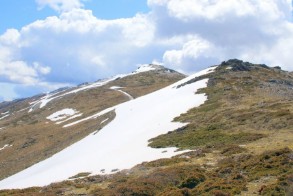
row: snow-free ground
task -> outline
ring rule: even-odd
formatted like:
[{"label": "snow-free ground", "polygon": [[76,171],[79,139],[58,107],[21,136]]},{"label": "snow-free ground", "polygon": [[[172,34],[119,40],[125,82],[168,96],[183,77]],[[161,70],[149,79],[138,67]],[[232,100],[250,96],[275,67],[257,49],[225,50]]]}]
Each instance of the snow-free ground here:
[{"label": "snow-free ground", "polygon": [[[42,108],[44,107],[50,102],[58,98],[62,98],[66,96],[66,95],[73,94],[77,93],[81,91],[85,91],[90,89],[99,87],[104,85],[119,78],[123,78],[129,76],[141,73],[150,71],[158,69],[156,65],[148,64],[144,64],[146,65],[141,65],[138,69],[133,72],[129,74],[120,74],[113,77],[95,82],[91,84],[85,85],[83,85],[73,90],[67,91],[66,90],[68,89],[63,90],[59,92],[51,93],[49,93],[41,98],[30,103],[31,106],[27,108],[23,109],[24,110],[29,108],[29,113],[33,111],[38,108]],[[119,91],[123,93],[131,99],[133,97],[127,93],[123,91]]]},{"label": "snow-free ground", "polygon": [[[176,117],[185,112],[189,109],[203,104],[207,98],[204,94],[194,94],[198,89],[206,87],[208,79],[204,79],[200,81],[177,88],[177,86],[190,80],[197,76],[204,75],[215,68],[210,68],[182,80],[168,87],[144,96],[118,105],[107,111],[115,110],[116,116],[114,120],[107,125],[96,134],[91,134],[78,142],[72,145],[51,157],[1,181],[0,186],[1,189],[14,188],[24,188],[34,186],[43,186],[55,182],[65,180],[81,172],[90,172],[93,174],[108,174],[115,170],[128,169],[142,162],[155,160],[161,158],[168,158],[183,152],[176,152],[176,148],[171,148],[155,149],[148,147],[148,140],[157,136],[174,130],[186,124],[171,121]],[[92,118],[92,116],[82,120],[84,121]],[[69,125],[74,127],[74,124]]]}]

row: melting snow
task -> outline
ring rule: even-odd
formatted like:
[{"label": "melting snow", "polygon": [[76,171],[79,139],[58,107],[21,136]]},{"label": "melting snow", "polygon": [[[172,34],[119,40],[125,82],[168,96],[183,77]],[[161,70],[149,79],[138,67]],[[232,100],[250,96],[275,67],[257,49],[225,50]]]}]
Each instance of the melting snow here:
[{"label": "melting snow", "polygon": [[[62,94],[59,92],[52,94],[48,94],[40,99],[40,100],[35,101],[29,104],[31,104],[32,105],[30,110],[28,111],[31,112],[32,112],[36,106],[37,108],[38,104],[40,109],[41,108],[45,107],[48,103],[57,98],[60,98],[67,95],[76,93],[80,91],[88,90],[89,89],[98,87],[104,85],[109,82],[116,79],[116,77],[112,78],[107,80],[96,82],[92,84],[86,86],[80,87],[76,89],[70,91]],[[60,95],[57,95],[58,94]]]},{"label": "melting snow", "polygon": [[152,66],[154,65],[149,64],[145,64],[141,65],[136,71],[133,72],[135,73],[139,73],[155,70],[156,68]]},{"label": "melting snow", "polygon": [[30,109],[30,107],[26,107],[28,108],[24,108],[16,112],[19,113],[28,109]]},{"label": "melting snow", "polygon": [[110,89],[115,90],[120,89],[125,87],[116,86],[112,86],[111,88],[110,86]]},{"label": "melting snow", "polygon": [[[58,98],[81,91],[87,90],[93,88],[99,87],[104,85],[114,80],[128,76],[134,75],[140,73],[157,69],[151,65],[141,65],[137,70],[132,73],[128,74],[123,74],[117,75],[111,78],[105,80],[101,80],[97,82],[84,86],[82,86],[68,92],[62,93],[58,92],[53,94],[48,94],[40,99],[32,102],[30,103],[31,107],[29,111],[30,112],[32,112],[36,106],[37,108],[38,104],[40,109],[41,108],[45,107],[48,103],[57,98]],[[129,95],[128,93],[127,97]],[[130,95],[129,99],[131,97]]]},{"label": "melting snow", "polygon": [[68,109],[64,109],[56,112],[47,117],[47,119],[53,121],[57,121],[62,120],[74,115],[75,114],[79,112],[73,109],[70,109],[66,108]]},{"label": "melting snow", "polygon": [[0,147],[0,151],[4,150],[5,148],[12,147],[14,145],[5,144],[1,149]]},{"label": "melting snow", "polygon": [[79,114],[74,115],[62,121],[56,122],[56,124],[61,124],[70,120],[74,119],[83,115],[83,113],[79,113]]},{"label": "melting snow", "polygon": [[5,115],[1,117],[0,116],[0,120],[1,120],[10,116],[10,114],[6,114],[8,115]]},{"label": "melting snow", "polygon": [[122,93],[128,97],[130,101],[131,100],[134,99],[131,95],[124,91],[120,90],[120,89],[125,87],[113,86],[111,87],[110,88],[110,89],[118,91]]},{"label": "melting snow", "polygon": [[99,124],[102,124],[109,120],[109,118],[108,118],[104,120]]},{"label": "melting snow", "polygon": [[94,119],[105,114],[114,110],[116,108],[114,107],[110,107],[112,108],[108,108],[98,113],[93,115],[77,121],[71,123],[63,126],[64,128],[72,126],[85,121],[92,119]]},{"label": "melting snow", "polygon": [[121,104],[103,111],[97,114],[75,122],[75,124],[101,115],[101,114],[115,109],[117,117],[97,133],[93,133],[76,143],[49,158],[30,167],[12,176],[1,181],[0,186],[1,189],[10,188],[22,188],[34,186],[43,186],[57,181],[61,181],[81,172],[90,172],[94,174],[107,174],[115,172],[117,170],[128,169],[142,162],[155,160],[161,158],[168,158],[183,152],[176,152],[177,148],[170,148],[156,149],[148,147],[148,140],[162,134],[172,131],[185,125],[177,122],[171,122],[175,117],[187,111],[191,108],[196,107],[204,103],[207,99],[206,95],[202,94],[194,94],[198,89],[206,87],[208,79],[204,79],[200,81],[177,88],[177,86],[198,76],[204,75],[215,68],[210,68],[189,77],[170,86],[155,92]]}]

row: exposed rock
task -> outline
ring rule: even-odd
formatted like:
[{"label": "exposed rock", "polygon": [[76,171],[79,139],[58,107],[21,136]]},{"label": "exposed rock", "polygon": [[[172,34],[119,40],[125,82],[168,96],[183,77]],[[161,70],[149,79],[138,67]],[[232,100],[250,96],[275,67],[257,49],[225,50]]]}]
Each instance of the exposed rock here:
[{"label": "exposed rock", "polygon": [[34,138],[28,138],[28,140],[23,144],[21,148],[26,148],[30,146],[31,146],[36,143],[36,139]]},{"label": "exposed rock", "polygon": [[226,66],[231,67],[231,70],[234,71],[251,71],[253,69],[257,69],[259,67],[266,68],[264,69],[268,69],[270,68],[266,65],[264,64],[254,64],[247,62],[243,62],[242,60],[234,59],[230,59],[230,60],[222,62],[220,65],[220,67],[222,66]]},{"label": "exposed rock", "polygon": [[270,83],[279,84],[288,86],[293,87],[293,82],[286,80],[274,79],[272,79],[268,81]]}]

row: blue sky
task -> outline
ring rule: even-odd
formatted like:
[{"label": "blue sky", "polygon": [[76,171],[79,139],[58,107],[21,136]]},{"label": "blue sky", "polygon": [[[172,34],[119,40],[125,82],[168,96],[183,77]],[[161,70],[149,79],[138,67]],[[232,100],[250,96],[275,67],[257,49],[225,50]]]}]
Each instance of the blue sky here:
[{"label": "blue sky", "polygon": [[57,14],[55,11],[49,8],[41,9],[43,10],[38,10],[37,7],[36,2],[33,0],[1,0],[0,13],[1,20],[0,27],[0,33],[3,34],[7,29],[12,28],[20,29],[22,27],[39,19],[44,19],[48,16]]},{"label": "blue sky", "polygon": [[152,63],[161,63],[170,68],[189,74],[231,58],[236,58],[256,63],[264,63],[270,66],[281,66],[284,70],[293,71],[292,57],[293,45],[292,0],[244,0],[240,1],[230,0],[207,1],[195,0],[117,0],[113,1],[91,0],[0,0],[0,101],[7,101],[53,90],[60,87],[76,85],[85,82],[89,82],[123,73],[128,73],[134,70],[141,64]]},{"label": "blue sky", "polygon": [[[0,5],[0,15],[1,19],[0,28],[0,34],[2,34],[9,28],[14,28],[19,29],[24,26],[37,20],[44,19],[49,16],[53,15],[58,16],[58,12],[57,12],[50,8],[46,7],[39,9],[35,0],[1,0]],[[113,0],[109,1],[105,0],[89,0],[84,2],[84,8],[92,10],[94,15],[99,18],[106,19],[113,19],[120,18],[133,17],[137,12],[145,13],[149,11],[146,0]]]}]

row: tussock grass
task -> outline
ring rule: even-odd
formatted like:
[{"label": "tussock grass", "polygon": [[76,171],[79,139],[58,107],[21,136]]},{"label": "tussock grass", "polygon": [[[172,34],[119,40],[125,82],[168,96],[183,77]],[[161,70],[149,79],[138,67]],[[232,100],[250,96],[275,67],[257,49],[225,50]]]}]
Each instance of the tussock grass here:
[{"label": "tussock grass", "polygon": [[[94,176],[54,184],[41,188],[21,190],[13,190],[13,194],[20,195],[26,192],[30,195],[40,195],[45,193],[49,195],[76,195],[80,194],[95,195],[158,195],[162,196],[191,195],[293,195],[293,177],[293,132],[293,92],[290,85],[293,84],[293,74],[274,68],[269,68],[264,65],[255,65],[236,60],[232,60],[224,63],[215,72],[208,75],[210,79],[207,88],[201,89],[199,93],[206,93],[208,97],[206,103],[185,113],[174,119],[174,121],[187,122],[187,126],[157,137],[150,140],[150,147],[164,147],[175,146],[181,149],[195,149],[191,151],[168,159],[161,159],[140,164],[130,170],[121,171],[114,175]],[[1,191],[0,195],[12,192]],[[144,80],[138,80],[139,83],[148,82]],[[226,70],[229,65],[233,69]]]},{"label": "tussock grass", "polygon": [[[201,146],[216,146],[236,144],[245,144],[267,136],[281,130],[293,131],[293,93],[290,86],[287,85],[293,80],[291,75],[286,72],[257,65],[249,64],[245,65],[249,71],[238,71],[237,66],[242,63],[237,61],[236,71],[225,70],[227,66],[219,66],[216,72],[210,74],[206,77],[210,78],[207,88],[202,89],[197,93],[206,93],[208,97],[206,103],[196,108],[194,108],[174,119],[174,121],[185,122],[190,123],[184,127],[164,135],[159,136],[150,140],[150,147],[164,147],[175,146],[181,148],[193,148]],[[268,82],[276,78],[279,80],[288,82],[274,84]],[[263,134],[265,130],[266,134]]]},{"label": "tussock grass", "polygon": [[[150,73],[146,72],[118,79],[111,82],[107,85],[68,95],[61,99],[59,98],[49,102],[43,109],[37,109],[28,114],[28,109],[21,112],[19,111],[29,106],[29,103],[40,97],[36,97],[5,104],[0,104],[0,112],[10,111],[10,113],[15,113],[11,117],[0,121],[0,127],[5,127],[5,129],[0,131],[0,145],[13,144],[12,147],[0,153],[0,179],[7,177],[32,165],[49,157],[83,138],[89,134],[99,130],[113,119],[115,118],[115,113],[111,112],[96,119],[84,122],[68,128],[62,128],[63,124],[58,125],[46,119],[46,117],[57,111],[66,108],[74,108],[84,115],[67,122],[69,123],[94,114],[105,109],[129,100],[126,96],[119,92],[109,89],[112,86],[121,86],[126,88],[122,89],[135,97],[144,95],[169,85],[183,78],[185,76],[176,72],[169,73],[162,71],[153,71]],[[100,123],[109,117],[109,120],[101,125]]]}]

